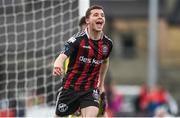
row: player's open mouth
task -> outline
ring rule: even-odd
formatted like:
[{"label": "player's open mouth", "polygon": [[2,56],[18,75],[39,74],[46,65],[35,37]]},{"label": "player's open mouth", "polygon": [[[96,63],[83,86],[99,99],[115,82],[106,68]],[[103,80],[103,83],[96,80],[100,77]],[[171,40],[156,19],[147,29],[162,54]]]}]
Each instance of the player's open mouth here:
[{"label": "player's open mouth", "polygon": [[97,21],[96,24],[98,24],[102,25],[104,23],[101,21]]},{"label": "player's open mouth", "polygon": [[103,23],[103,21],[97,21],[96,24],[98,27],[102,27]]}]

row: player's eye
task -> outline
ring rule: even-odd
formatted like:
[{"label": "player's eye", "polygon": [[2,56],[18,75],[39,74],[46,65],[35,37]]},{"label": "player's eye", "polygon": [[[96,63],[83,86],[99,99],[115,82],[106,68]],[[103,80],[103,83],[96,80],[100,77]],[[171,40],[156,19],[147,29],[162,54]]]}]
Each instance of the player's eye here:
[{"label": "player's eye", "polygon": [[104,13],[101,13],[101,17],[105,17]]},{"label": "player's eye", "polygon": [[96,13],[94,14],[92,15],[96,17],[98,16],[98,13]]}]

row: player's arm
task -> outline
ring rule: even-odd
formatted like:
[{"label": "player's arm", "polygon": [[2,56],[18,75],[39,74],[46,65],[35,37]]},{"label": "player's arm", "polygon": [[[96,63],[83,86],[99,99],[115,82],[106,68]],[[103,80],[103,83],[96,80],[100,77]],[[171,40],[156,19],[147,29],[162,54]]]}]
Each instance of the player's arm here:
[{"label": "player's arm", "polygon": [[100,68],[99,79],[99,83],[98,87],[100,91],[100,100],[99,111],[98,116],[104,117],[108,114],[105,113],[106,105],[107,104],[105,92],[104,87],[104,81],[109,65],[109,58],[105,59]]},{"label": "player's arm", "polygon": [[64,66],[64,61],[65,61],[67,57],[68,56],[63,53],[61,53],[56,59],[54,63],[53,74],[55,76],[59,76],[63,74],[64,72],[64,68],[63,70]]},{"label": "player's arm", "polygon": [[104,60],[100,68],[99,79],[99,83],[98,87],[100,91],[100,93],[103,93],[105,91],[104,88],[104,82],[105,78],[109,65],[109,58],[108,58]]},{"label": "player's arm", "polygon": [[63,69],[64,67],[64,63],[67,58],[72,54],[75,49],[76,39],[73,37],[71,37],[65,44],[64,49],[61,53],[57,58],[54,63],[53,74],[55,76],[59,76],[63,74],[64,73],[64,69]]}]

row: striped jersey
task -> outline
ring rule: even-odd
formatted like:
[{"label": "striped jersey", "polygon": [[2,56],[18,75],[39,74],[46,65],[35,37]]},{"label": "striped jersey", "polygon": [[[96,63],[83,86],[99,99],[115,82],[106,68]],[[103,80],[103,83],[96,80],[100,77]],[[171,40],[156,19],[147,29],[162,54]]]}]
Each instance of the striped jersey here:
[{"label": "striped jersey", "polygon": [[104,35],[98,40],[92,40],[88,35],[86,29],[84,32],[78,33],[72,37],[65,43],[65,47],[63,53],[69,57],[69,62],[67,71],[63,80],[63,85],[64,89],[68,89],[70,88],[76,91],[81,91],[97,88],[98,79],[99,75],[100,67],[103,62],[106,58],[108,58],[113,46],[112,41],[111,39]]}]

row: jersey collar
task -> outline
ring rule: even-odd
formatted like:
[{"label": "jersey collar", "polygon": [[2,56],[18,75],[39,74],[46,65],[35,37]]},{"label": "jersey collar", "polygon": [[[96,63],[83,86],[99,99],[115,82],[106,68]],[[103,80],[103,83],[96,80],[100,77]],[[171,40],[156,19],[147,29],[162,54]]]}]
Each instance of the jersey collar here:
[{"label": "jersey collar", "polygon": [[[88,38],[89,39],[93,40],[89,35],[87,30],[89,29],[87,28],[86,27],[85,32]],[[104,33],[102,32],[100,40],[102,40]],[[97,41],[98,41],[98,40],[97,39]]]}]

